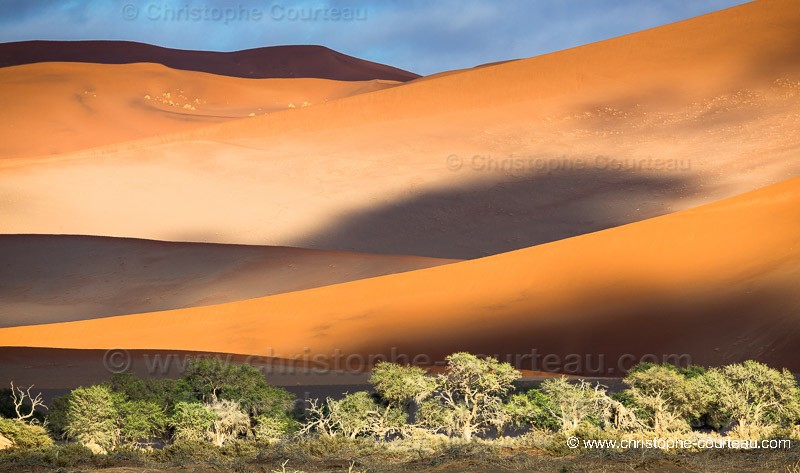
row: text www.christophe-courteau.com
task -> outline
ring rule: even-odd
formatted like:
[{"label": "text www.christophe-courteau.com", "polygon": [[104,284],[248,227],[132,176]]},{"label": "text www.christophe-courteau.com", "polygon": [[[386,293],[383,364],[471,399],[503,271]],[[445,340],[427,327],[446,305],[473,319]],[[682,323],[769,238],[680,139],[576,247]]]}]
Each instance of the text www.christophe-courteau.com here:
[{"label": "text www.christophe-courteau.com", "polygon": [[572,449],[620,449],[624,450],[631,449],[689,450],[728,449],[740,450],[747,449],[792,449],[792,441],[788,439],[742,439],[720,438],[676,439],[660,438],[638,439],[580,439],[571,435],[566,442],[568,447]]},{"label": "text www.christophe-courteau.com", "polygon": [[[240,356],[221,354],[143,353],[139,351],[130,352],[124,349],[114,349],[106,351],[103,361],[106,369],[113,373],[125,372],[132,368],[134,363],[142,364],[148,374],[183,373],[191,359],[202,358],[216,358],[229,363],[242,363],[251,365],[265,372],[280,374],[302,373],[307,374],[319,374],[331,372],[359,372],[380,362],[390,362],[406,365],[425,366],[444,366],[445,362],[437,357],[425,354],[408,355],[393,347],[388,354],[372,354],[368,355],[349,353],[337,349],[329,353],[314,352],[306,347],[301,354],[282,354],[270,349],[266,350],[263,355]],[[478,354],[479,357],[491,357],[508,363],[520,370],[590,376],[624,375],[635,365],[646,362],[687,367],[693,363],[689,354],[625,354],[614,356],[603,354],[564,354],[542,353],[534,349],[527,353],[508,355]],[[135,367],[141,370],[142,365]]]}]

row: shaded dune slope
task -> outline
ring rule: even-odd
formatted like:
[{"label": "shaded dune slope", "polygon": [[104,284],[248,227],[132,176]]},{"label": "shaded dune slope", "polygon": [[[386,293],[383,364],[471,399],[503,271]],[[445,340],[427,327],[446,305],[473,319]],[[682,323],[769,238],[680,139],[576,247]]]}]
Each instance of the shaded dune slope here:
[{"label": "shaded dune slope", "polygon": [[[216,306],[58,324],[0,329],[0,346],[100,349],[170,349],[265,355],[285,358],[310,353],[331,357],[338,349],[367,363],[377,355],[389,356],[392,351],[438,359],[458,349],[513,358],[532,353],[551,354],[563,362],[574,355],[586,361],[574,371],[589,371],[589,356],[604,359],[602,372],[613,375],[620,359],[649,355],[688,356],[693,363],[713,365],[751,359],[800,371],[795,349],[800,337],[800,304],[796,296],[800,287],[800,221],[796,218],[800,197],[800,179],[794,179],[753,192],[682,212],[522,250],[456,264]],[[518,364],[529,370],[531,360],[522,358]]]},{"label": "shaded dune slope", "polygon": [[413,257],[360,254],[292,248],[169,242],[114,238],[60,235],[0,235],[0,326],[30,325],[224,303],[445,264],[452,261]]}]

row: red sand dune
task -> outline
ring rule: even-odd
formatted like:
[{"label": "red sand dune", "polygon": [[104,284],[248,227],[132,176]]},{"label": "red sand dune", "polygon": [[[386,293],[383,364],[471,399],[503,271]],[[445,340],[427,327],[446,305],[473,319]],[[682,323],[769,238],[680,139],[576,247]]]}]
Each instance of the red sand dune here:
[{"label": "red sand dune", "polygon": [[58,235],[0,235],[0,327],[40,324],[223,303],[429,267],[453,261],[427,258],[360,254],[292,248],[169,242],[99,237]]},{"label": "red sand dune", "polygon": [[41,63],[0,69],[0,121],[15,124],[0,129],[0,159],[62,153],[194,128],[205,125],[311,105],[393,86],[396,82],[374,80],[368,81],[339,81],[319,79],[245,79],[176,70],[156,64],[132,64],[118,65],[71,63]]},{"label": "red sand dune", "polygon": [[[793,0],[764,0],[651,30],[552,54],[473,69],[316,105],[53,158],[36,157],[0,160],[0,233],[93,234],[159,239],[276,245],[467,259],[522,248],[661,215],[746,192],[800,174],[800,47],[800,11]],[[446,158],[456,154],[463,160],[456,171]],[[112,126],[97,133],[115,133]]]},{"label": "red sand dune", "polygon": [[419,75],[393,67],[348,56],[323,46],[309,45],[295,45],[266,47],[230,52],[180,50],[127,41],[23,41],[19,42],[0,43],[0,67],[13,66],[45,62],[74,62],[112,64],[153,63],[161,64],[174,69],[246,78],[313,78],[355,81],[379,79],[397,81],[408,81],[419,77]]},{"label": "red sand dune", "polygon": [[[470,261],[223,304],[80,321],[0,329],[0,346],[25,348],[176,350],[230,353],[287,359],[315,354],[318,361],[364,366],[379,357],[422,355],[421,364],[460,350],[500,356],[525,369],[615,375],[643,356],[713,365],[751,358],[800,371],[795,347],[800,340],[800,219],[800,160],[800,11],[793,0],[764,0],[663,27],[544,56],[455,72],[315,105],[57,156],[32,153],[0,160],[0,233],[82,233],[180,240],[250,243],[467,258],[525,248]],[[114,135],[116,125],[95,128],[96,133]],[[35,123],[27,136],[40,138]]]},{"label": "red sand dune", "polygon": [[[100,349],[116,348],[194,350],[292,358],[311,353],[333,362],[337,352],[366,361],[395,352],[438,359],[457,350],[499,355],[552,354],[565,363],[573,354],[583,357],[582,371],[595,370],[600,357],[604,374],[614,374],[620,359],[647,355],[688,355],[694,363],[717,365],[751,358],[800,372],[796,348],[800,338],[800,220],[796,219],[800,198],[800,177],[763,189],[690,210],[514,252],[439,267],[221,305],[66,323],[0,329],[0,346]],[[531,359],[521,359],[522,368],[532,369]]]}]

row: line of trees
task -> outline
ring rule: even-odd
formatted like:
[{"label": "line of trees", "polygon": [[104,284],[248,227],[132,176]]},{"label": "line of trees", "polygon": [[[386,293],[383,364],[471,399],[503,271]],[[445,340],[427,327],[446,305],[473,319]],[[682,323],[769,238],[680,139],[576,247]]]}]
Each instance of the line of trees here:
[{"label": "line of trees", "polygon": [[16,387],[0,394],[0,433],[20,448],[52,444],[52,437],[76,441],[101,454],[125,446],[140,448],[155,447],[172,442],[208,442],[218,447],[235,440],[273,442],[306,436],[319,437],[370,438],[380,441],[435,434],[464,439],[551,432],[571,435],[581,431],[671,433],[707,428],[743,438],[761,438],[796,428],[800,418],[800,390],[793,374],[752,361],[709,369],[693,366],[684,369],[669,365],[639,364],[624,377],[625,389],[612,394],[603,386],[565,377],[546,379],[538,388],[523,390],[517,384],[521,374],[509,364],[461,352],[447,357],[447,369],[434,376],[417,367],[382,362],[374,367],[370,382],[374,390],[351,393],[340,399],[328,398],[301,404],[286,390],[268,385],[259,369],[246,365],[227,364],[215,358],[193,360],[181,379],[141,379],[129,373],[113,375],[107,383],[78,388],[54,401],[45,415],[34,407],[42,408],[41,398]]}]

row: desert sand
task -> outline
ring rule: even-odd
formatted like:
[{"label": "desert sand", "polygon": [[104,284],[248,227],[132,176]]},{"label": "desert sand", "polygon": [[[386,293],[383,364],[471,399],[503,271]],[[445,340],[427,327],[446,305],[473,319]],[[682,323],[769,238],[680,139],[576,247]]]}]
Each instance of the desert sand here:
[{"label": "desert sand", "polygon": [[[85,286],[77,272],[67,286],[115,293],[127,314],[109,317],[102,297],[78,295],[95,319],[0,328],[3,359],[19,359],[29,348],[93,350],[93,364],[104,349],[213,352],[289,360],[308,355],[334,369],[365,368],[381,357],[421,355],[432,363],[459,349],[499,357],[525,369],[615,376],[645,355],[713,366],[751,358],[800,373],[795,347],[800,339],[800,218],[800,47],[800,11],[793,0],[762,0],[666,26],[539,57],[502,62],[399,83],[373,82],[348,83],[291,78],[281,90],[261,86],[280,79],[242,79],[168,69],[154,64],[105,65],[52,63],[22,65],[0,69],[0,75],[52,67],[107,87],[106,74],[137,70],[165,75],[154,83],[203,83],[214,95],[224,122],[208,124],[182,113],[186,126],[164,134],[147,129],[122,137],[115,121],[77,115],[103,139],[76,137],[73,147],[53,150],[41,146],[59,125],[32,118],[14,133],[22,138],[0,161],[0,233],[96,235],[180,242],[263,245],[338,251],[325,254],[283,249],[277,274],[269,266],[274,250],[263,249],[264,269],[282,280],[276,285],[257,280],[259,272],[236,271],[233,281],[218,283],[214,279],[249,256],[232,251],[198,270],[189,264],[173,277],[188,292],[171,295],[165,276],[151,297],[167,299],[177,307],[154,311],[135,297],[110,289],[115,282],[150,288],[144,268],[126,280]],[[304,107],[277,107],[248,118],[255,97],[281,102],[304,83],[329,98]],[[313,284],[304,288],[282,265],[307,256]],[[67,301],[46,283],[28,294],[40,300]],[[142,120],[169,122],[167,109],[141,107]],[[178,261],[202,246],[166,242],[182,249],[163,261]],[[50,99],[68,110],[82,105],[54,89]],[[138,107],[110,97],[109,116]],[[356,277],[318,268],[330,257]],[[227,82],[248,85],[236,100],[226,98]],[[147,92],[133,87],[109,95],[143,97]],[[436,258],[386,257],[367,261],[365,253]],[[63,367],[55,362],[36,370],[42,376]],[[208,272],[208,281],[194,281],[193,271]],[[80,317],[76,311],[41,321]],[[94,240],[75,237],[96,252]],[[32,275],[21,258],[17,271]],[[109,253],[103,275],[114,265]]]},{"label": "desert sand", "polygon": [[155,239],[286,246],[451,258],[474,258],[536,245],[686,209],[785,180],[800,172],[800,61],[796,60],[800,13],[791,0],[764,0],[670,25],[561,52],[477,68],[301,108],[50,158],[39,155],[0,161],[0,233],[87,234]]},{"label": "desert sand", "polygon": [[171,69],[159,64],[132,64],[118,65],[75,63],[41,63],[21,66],[0,68],[0,104],[0,120],[13,125],[0,129],[0,160],[15,157],[57,154],[190,129],[205,125],[322,103],[339,98],[394,86],[396,82],[380,80],[360,81],[340,81],[321,79],[245,79]]},{"label": "desert sand", "polygon": [[0,326],[30,325],[223,303],[429,267],[454,261],[428,258],[362,254],[292,248],[167,242],[99,237],[54,235],[0,235]]},{"label": "desert sand", "polygon": [[310,354],[333,364],[344,362],[335,354],[360,355],[364,363],[397,353],[440,360],[448,353],[464,350],[501,356],[527,354],[534,349],[566,359],[571,353],[608,359],[606,374],[613,374],[619,359],[627,355],[690,355],[691,362],[710,365],[753,359],[800,372],[794,344],[800,335],[798,291],[800,287],[800,220],[796,219],[800,196],[800,178],[698,208],[514,252],[449,265],[221,305],[36,326],[0,329],[0,346],[96,349],[167,349],[246,354],[291,359]]}]

